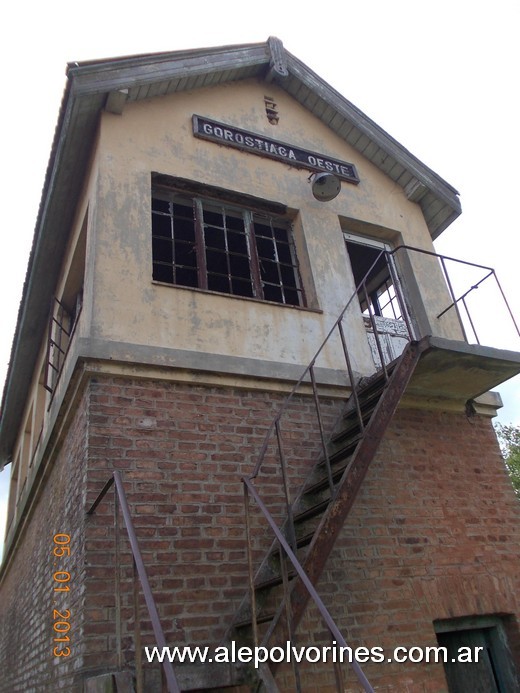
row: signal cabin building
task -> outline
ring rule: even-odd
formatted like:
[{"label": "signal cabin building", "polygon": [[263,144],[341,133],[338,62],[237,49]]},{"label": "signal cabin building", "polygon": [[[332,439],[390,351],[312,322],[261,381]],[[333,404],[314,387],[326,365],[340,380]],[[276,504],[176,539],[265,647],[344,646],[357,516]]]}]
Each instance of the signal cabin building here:
[{"label": "signal cabin building", "polygon": [[[519,691],[520,508],[506,473],[491,422],[501,401],[491,390],[520,371],[520,353],[478,344],[434,241],[461,212],[457,192],[271,37],[266,43],[158,54],[70,64],[36,228],[3,398],[0,428],[1,464],[11,466],[9,510],[0,584],[2,691],[58,691],[265,690],[492,691]],[[245,662],[175,664],[171,667],[145,661],[144,646],[283,647],[289,639],[294,646],[325,647],[333,643],[385,652],[354,667],[327,662],[269,663],[256,670]],[[446,647],[449,661],[394,661],[394,648]],[[483,648],[479,663],[456,662],[450,653],[467,646]]]}]

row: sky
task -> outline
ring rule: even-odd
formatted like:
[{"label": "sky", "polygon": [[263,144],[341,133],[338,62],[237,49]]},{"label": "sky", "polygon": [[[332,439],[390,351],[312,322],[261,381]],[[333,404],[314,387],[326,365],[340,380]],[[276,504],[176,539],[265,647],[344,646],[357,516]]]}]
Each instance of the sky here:
[{"label": "sky", "polygon": [[[0,56],[3,64],[1,107],[3,143],[0,177],[0,383],[4,382],[44,178],[65,83],[65,69],[68,62],[156,52],[265,41],[271,35],[281,38],[286,48],[460,192],[463,213],[436,242],[437,252],[494,267],[515,314],[520,319],[520,293],[517,289],[519,250],[518,194],[520,157],[518,79],[520,63],[520,3],[516,0],[481,1],[439,0],[432,4],[406,0],[330,0],[323,5],[282,0],[273,4],[199,0],[196,4],[157,0],[144,5],[113,0],[92,0],[81,7],[62,0],[5,4],[0,14]],[[494,328],[499,315],[496,293],[479,288],[474,305],[481,310],[486,344],[520,351],[520,342],[513,332]],[[520,378],[499,387],[505,405],[498,417],[502,423],[520,424]],[[0,544],[3,539],[9,468],[0,474]]]}]

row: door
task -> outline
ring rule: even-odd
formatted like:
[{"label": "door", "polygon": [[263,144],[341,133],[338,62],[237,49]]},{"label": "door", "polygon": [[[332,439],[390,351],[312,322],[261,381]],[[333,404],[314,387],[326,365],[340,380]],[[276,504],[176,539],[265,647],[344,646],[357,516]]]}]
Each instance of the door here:
[{"label": "door", "polygon": [[[513,693],[518,691],[518,684],[505,646],[498,627],[487,627],[438,633],[437,637],[439,644],[447,649],[447,657],[444,665],[447,682],[450,693]],[[459,661],[461,653],[468,652],[469,647],[473,655],[470,661]]]},{"label": "door", "polygon": [[392,256],[387,254],[391,247],[384,243],[345,232],[345,240],[353,274],[360,306],[362,312],[368,339],[374,362],[378,369],[381,365],[381,356],[386,364],[398,357],[412,337],[409,330],[407,317],[398,276]]}]

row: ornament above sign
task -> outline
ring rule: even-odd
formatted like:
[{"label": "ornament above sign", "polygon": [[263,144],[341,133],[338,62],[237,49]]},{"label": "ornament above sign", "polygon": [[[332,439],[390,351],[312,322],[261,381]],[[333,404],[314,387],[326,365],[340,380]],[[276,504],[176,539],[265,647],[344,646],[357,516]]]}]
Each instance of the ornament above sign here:
[{"label": "ornament above sign", "polygon": [[193,135],[222,145],[233,147],[248,152],[314,171],[326,171],[334,174],[339,178],[351,183],[358,184],[359,180],[354,164],[334,159],[327,156],[303,149],[218,122],[193,114]]}]

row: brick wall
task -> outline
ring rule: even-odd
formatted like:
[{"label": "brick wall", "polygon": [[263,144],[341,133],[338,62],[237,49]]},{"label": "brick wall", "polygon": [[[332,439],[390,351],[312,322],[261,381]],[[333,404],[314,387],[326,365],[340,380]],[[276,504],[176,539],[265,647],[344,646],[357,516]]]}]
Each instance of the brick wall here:
[{"label": "brick wall", "polygon": [[[71,690],[76,672],[81,669],[84,542],[84,490],[87,418],[84,402],[79,402],[67,435],[52,464],[47,468],[45,484],[32,513],[31,520],[22,536],[12,562],[6,571],[0,589],[0,691],[12,693],[18,692]],[[53,658],[54,638],[59,636],[53,629],[53,623],[63,619],[53,613],[55,609],[66,616],[69,609],[71,629],[68,634],[72,644],[70,657]],[[58,533],[70,534],[70,556],[57,557],[53,555],[53,536]],[[53,588],[61,586],[53,577],[56,571],[68,571],[71,580],[62,584],[70,587],[70,592],[55,592]]]},{"label": "brick wall", "polygon": [[[247,573],[242,476],[251,474],[270,424],[286,396],[265,392],[121,379],[99,379],[91,384],[89,410],[89,459],[88,498],[92,502],[114,468],[121,471],[145,563],[168,644],[192,645],[219,644],[247,588]],[[104,503],[89,521],[86,533],[87,563],[87,601],[85,634],[90,648],[84,663],[93,667],[115,666],[114,563],[114,538],[111,494],[109,502]],[[295,397],[284,418],[283,431],[285,450],[292,487],[299,487],[316,458],[320,444],[312,397]],[[271,444],[259,483],[275,516],[283,518],[283,497],[279,469],[274,459],[275,449]],[[133,665],[131,558],[126,548],[122,557],[125,579],[122,586],[125,658]],[[339,401],[323,401],[324,422],[328,430],[335,424],[343,406]],[[256,552],[259,558],[272,542],[255,516]],[[143,644],[155,644],[146,610],[142,606]]]},{"label": "brick wall", "polygon": [[[518,621],[520,610],[520,504],[512,491],[489,419],[442,412],[399,410],[365,479],[359,496],[329,560],[318,589],[348,643],[355,647],[383,646],[388,653],[398,646],[437,646],[433,622],[438,619],[497,614],[510,616],[504,619],[510,646],[520,672],[520,647]],[[361,665],[371,683],[380,691],[447,691],[442,664],[385,663]],[[304,645],[309,639],[330,645],[315,610],[311,609],[299,630],[299,643]],[[318,673],[307,666],[303,673],[306,692],[333,690],[333,666]],[[347,664],[343,669],[347,677],[347,690],[360,690]]]},{"label": "brick wall", "polygon": [[[115,633],[113,491],[89,519],[83,515],[114,469],[120,469],[168,644],[212,645],[220,642],[247,587],[241,474],[250,474],[272,418],[283,400],[282,394],[122,378],[101,377],[90,382],[52,469],[28,530],[2,585],[2,661],[14,663],[3,676],[0,691],[59,689],[82,691],[82,678],[116,668]],[[489,420],[444,412],[400,410],[392,423],[324,573],[318,589],[347,640],[354,646],[382,647],[436,645],[433,620],[480,614],[518,614],[520,507],[511,490]],[[75,648],[66,662],[52,659],[52,535],[60,531],[71,533],[75,548],[70,566],[76,585],[70,601]],[[311,397],[295,397],[284,421],[284,442],[293,488],[302,482],[320,449]],[[442,665],[408,664],[365,664],[367,675],[380,691],[446,691]],[[132,605],[132,571],[128,545],[122,541],[123,648],[125,662],[133,666]],[[271,445],[259,485],[276,517],[282,517],[281,482]],[[333,690],[333,669],[306,667],[302,672],[305,692]],[[299,644],[322,643],[325,630],[311,607],[299,630]],[[331,430],[339,415],[340,402],[324,401],[326,429]],[[271,543],[262,526],[254,525],[257,555]],[[143,645],[155,642],[142,604]],[[519,650],[516,616],[508,621],[510,645]],[[346,666],[347,690],[359,690]],[[290,673],[280,670],[280,682],[289,690]]]}]

